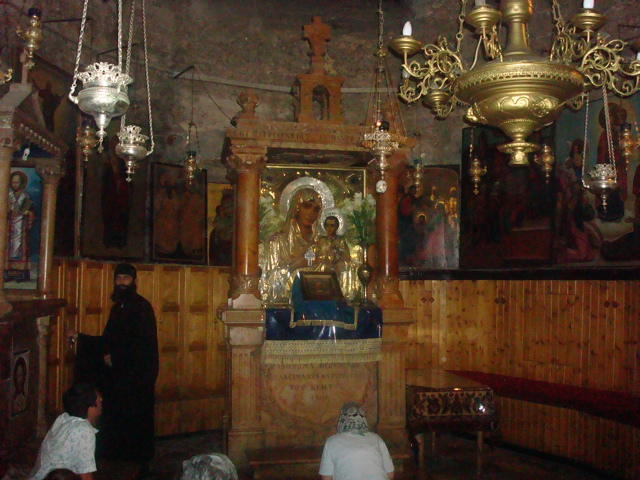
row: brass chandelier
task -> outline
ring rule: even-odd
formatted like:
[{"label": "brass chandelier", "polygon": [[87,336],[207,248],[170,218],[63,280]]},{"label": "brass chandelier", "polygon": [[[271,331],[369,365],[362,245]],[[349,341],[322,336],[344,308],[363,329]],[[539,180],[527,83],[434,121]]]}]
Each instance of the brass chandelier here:
[{"label": "brass chandelier", "polygon": [[[444,37],[439,37],[436,43],[423,46],[411,36],[411,28],[408,21],[402,36],[392,40],[389,47],[403,57],[403,82],[398,95],[409,104],[421,99],[440,118],[446,118],[456,105],[468,106],[465,117],[468,122],[497,127],[510,137],[511,142],[499,146],[500,151],[510,154],[510,165],[528,165],[528,153],[538,151],[540,146],[526,140],[531,133],[554,122],[566,105],[577,110],[583,106],[591,89],[602,88],[620,96],[630,96],[640,89],[640,60],[623,56],[628,43],[620,40],[607,40],[597,32],[606,23],[606,17],[593,10],[593,0],[585,0],[582,8],[568,23],[561,16],[558,0],[552,2],[555,27],[555,36],[549,57],[545,58],[533,54],[529,45],[528,25],[533,15],[532,0],[501,0],[500,11],[487,4],[485,0],[477,0],[470,12],[465,14],[467,0],[462,0],[455,46],[450,44]],[[471,25],[479,37],[473,64],[467,68],[460,53],[465,23]],[[505,48],[500,44],[498,28],[502,22],[509,27]],[[477,66],[481,45],[488,60],[485,64]],[[425,58],[423,63],[408,58],[421,50]]]}]

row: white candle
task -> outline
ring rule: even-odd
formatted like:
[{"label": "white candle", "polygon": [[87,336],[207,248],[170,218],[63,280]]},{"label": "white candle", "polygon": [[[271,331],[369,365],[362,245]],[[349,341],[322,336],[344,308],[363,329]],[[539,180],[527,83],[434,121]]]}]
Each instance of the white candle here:
[{"label": "white candle", "polygon": [[476,7],[484,5],[486,5],[486,0],[475,0],[475,5]]},{"label": "white candle", "polygon": [[636,56],[636,60],[639,61],[640,61],[640,51],[638,52],[637,52]]},{"label": "white candle", "polygon": [[411,36],[412,34],[412,27],[410,21],[407,21],[404,25],[402,33],[403,36]]},{"label": "white candle", "polygon": [[595,0],[583,0],[583,8],[586,9],[593,9],[594,7]]}]

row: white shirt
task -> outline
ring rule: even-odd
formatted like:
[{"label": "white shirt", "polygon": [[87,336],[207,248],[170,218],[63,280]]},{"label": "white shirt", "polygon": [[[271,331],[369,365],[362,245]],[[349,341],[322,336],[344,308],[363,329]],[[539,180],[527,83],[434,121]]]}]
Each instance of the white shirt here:
[{"label": "white shirt", "polygon": [[52,470],[60,468],[66,468],[78,474],[96,472],[95,453],[95,437],[97,431],[88,420],[63,413],[56,420],[46,435],[41,446],[35,466],[27,480],[41,480]]},{"label": "white shirt", "polygon": [[387,448],[381,437],[374,433],[368,432],[363,435],[348,432],[336,434],[328,438],[325,444],[320,465],[319,475],[332,476],[334,480],[388,480],[388,474],[394,471],[393,463]]}]

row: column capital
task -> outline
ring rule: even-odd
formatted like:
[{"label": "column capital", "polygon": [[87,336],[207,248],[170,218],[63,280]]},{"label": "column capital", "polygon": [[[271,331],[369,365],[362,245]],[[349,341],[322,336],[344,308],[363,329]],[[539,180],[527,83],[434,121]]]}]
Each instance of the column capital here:
[{"label": "column capital", "polygon": [[[4,147],[8,148],[12,150],[12,152],[18,148],[17,144],[19,141],[18,136],[15,134],[12,123],[13,116],[12,112],[0,112],[0,147]],[[0,159],[5,161],[4,154]],[[11,161],[11,156],[9,156],[7,160]]]},{"label": "column capital", "polygon": [[36,162],[36,171],[42,178],[45,183],[50,183],[52,182],[57,183],[64,174],[65,172],[65,167],[60,159],[38,159]]},{"label": "column capital", "polygon": [[266,165],[267,159],[266,155],[267,151],[266,147],[250,146],[243,146],[231,145],[231,154],[227,157],[227,161],[230,168],[234,170],[238,173],[245,173],[254,172],[259,173]]}]

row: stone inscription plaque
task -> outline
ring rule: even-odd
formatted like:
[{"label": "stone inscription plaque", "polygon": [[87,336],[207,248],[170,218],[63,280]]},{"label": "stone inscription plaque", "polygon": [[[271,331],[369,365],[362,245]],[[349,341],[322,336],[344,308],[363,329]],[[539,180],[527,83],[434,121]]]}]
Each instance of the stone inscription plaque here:
[{"label": "stone inscription plaque", "polygon": [[264,399],[266,416],[262,418],[272,425],[265,425],[268,430],[302,427],[326,431],[335,425],[335,421],[344,402],[351,400],[361,403],[366,409],[368,422],[373,425],[377,422],[376,363],[360,363],[356,364],[315,364],[293,365],[263,365]]}]

